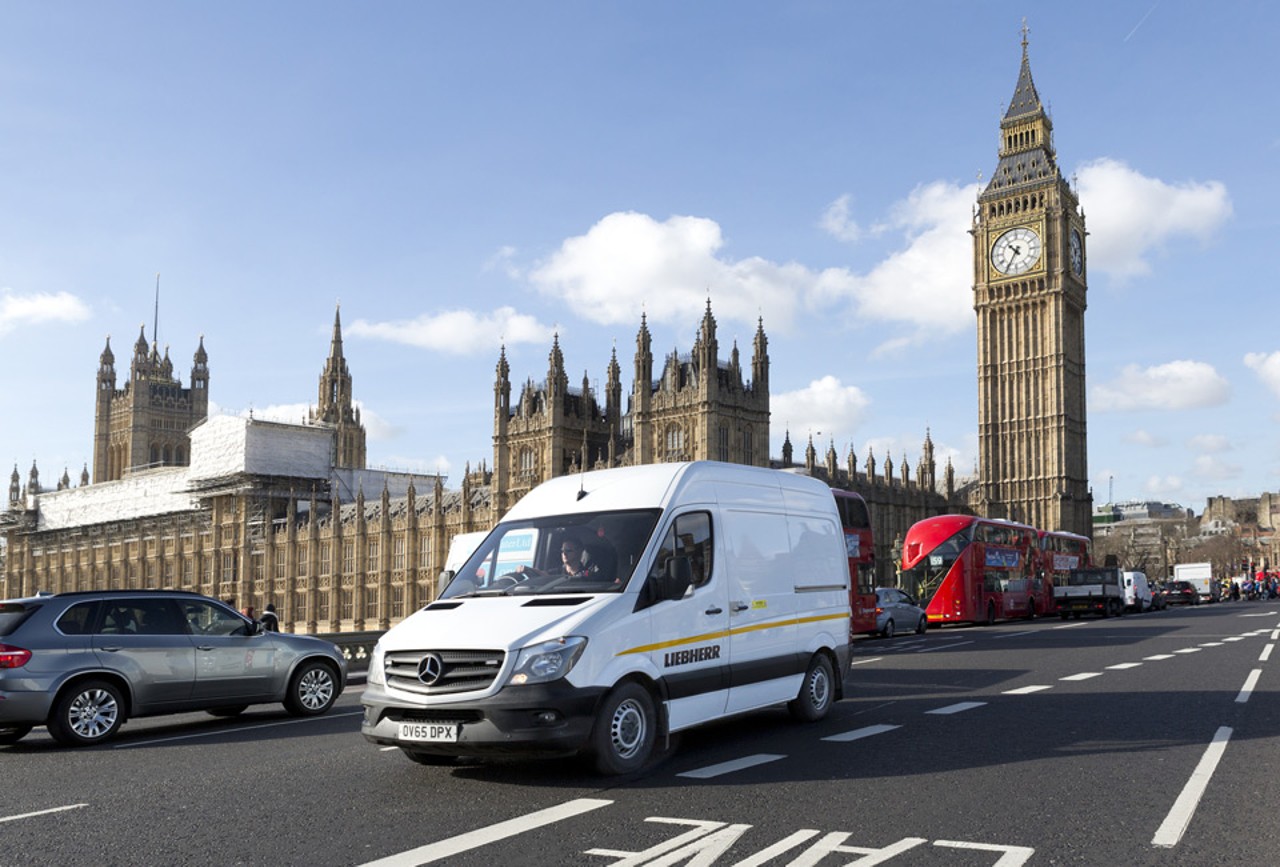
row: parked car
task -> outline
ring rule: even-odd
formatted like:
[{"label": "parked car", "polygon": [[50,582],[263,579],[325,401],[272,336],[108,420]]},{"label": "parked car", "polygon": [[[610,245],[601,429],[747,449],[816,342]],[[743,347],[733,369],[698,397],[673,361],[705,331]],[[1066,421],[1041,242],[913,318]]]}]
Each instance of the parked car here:
[{"label": "parked car", "polygon": [[113,736],[128,718],[200,710],[219,716],[235,716],[255,703],[280,702],[294,715],[309,716],[328,712],[345,686],[348,665],[340,651],[330,642],[315,637],[267,631],[220,601],[184,591],[112,591],[76,592],[0,601],[0,744],[13,744],[41,724],[58,743],[74,746],[96,745]]},{"label": "parked car", "polygon": [[882,587],[876,589],[876,632],[886,638],[892,638],[899,629],[911,629],[918,634],[924,633],[928,627],[927,613],[918,606],[913,598],[898,588]]},{"label": "parked car", "polygon": [[1200,596],[1198,590],[1189,580],[1176,580],[1168,583],[1166,587],[1165,600],[1165,605],[1174,605],[1179,604],[1200,605]]}]

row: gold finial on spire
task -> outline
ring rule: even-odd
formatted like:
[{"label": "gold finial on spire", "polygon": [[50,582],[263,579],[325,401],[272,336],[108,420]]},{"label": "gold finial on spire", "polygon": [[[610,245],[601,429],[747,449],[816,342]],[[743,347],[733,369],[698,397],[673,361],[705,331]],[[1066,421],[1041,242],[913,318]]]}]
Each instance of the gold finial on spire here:
[{"label": "gold finial on spire", "polygon": [[1029,28],[1026,17],[1023,17],[1021,31],[1022,35],[1022,39],[1021,43],[1024,54],[1025,54],[1028,46],[1028,38]]}]

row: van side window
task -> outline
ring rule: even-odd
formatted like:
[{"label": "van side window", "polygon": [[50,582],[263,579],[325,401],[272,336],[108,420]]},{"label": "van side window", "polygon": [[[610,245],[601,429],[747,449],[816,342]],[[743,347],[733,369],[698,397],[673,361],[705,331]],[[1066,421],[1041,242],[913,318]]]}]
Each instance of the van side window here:
[{"label": "van side window", "polygon": [[667,563],[674,557],[688,557],[693,577],[692,586],[697,588],[709,582],[712,572],[712,539],[710,514],[705,512],[695,512],[678,516],[667,533],[654,564],[654,573],[661,574],[665,571]]}]

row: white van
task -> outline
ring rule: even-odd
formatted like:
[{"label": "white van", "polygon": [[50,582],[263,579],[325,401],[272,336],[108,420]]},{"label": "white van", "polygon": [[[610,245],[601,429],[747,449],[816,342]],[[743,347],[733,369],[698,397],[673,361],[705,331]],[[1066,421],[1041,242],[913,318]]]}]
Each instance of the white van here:
[{"label": "white van", "polygon": [[1131,571],[1123,571],[1123,578],[1126,609],[1138,614],[1151,608],[1152,601],[1152,592],[1145,574],[1141,572]]},{"label": "white van", "polygon": [[[820,720],[843,693],[843,677],[849,666],[849,574],[844,538],[830,489],[818,480],[777,471],[711,461],[609,469],[553,479],[534,489],[513,507],[460,569],[438,599],[387,632],[374,648],[369,669],[362,734],[373,743],[398,746],[420,764],[443,764],[457,757],[519,752],[590,753],[602,773],[627,773],[643,767],[658,739],[701,723],[783,702],[802,720]],[[530,565],[500,570],[513,548],[526,552]]]}]

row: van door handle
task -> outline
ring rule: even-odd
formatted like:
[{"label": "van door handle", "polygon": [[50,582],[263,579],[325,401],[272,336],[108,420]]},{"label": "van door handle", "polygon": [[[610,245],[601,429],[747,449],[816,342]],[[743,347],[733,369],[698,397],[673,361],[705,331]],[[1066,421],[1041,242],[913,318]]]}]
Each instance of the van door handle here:
[{"label": "van door handle", "polygon": [[739,612],[748,610],[750,606],[748,604],[741,602],[735,602],[732,606],[732,612]]},{"label": "van door handle", "polygon": [[713,607],[706,610],[704,614],[711,615],[717,615],[723,613],[722,609],[718,607]]},{"label": "van door handle", "polygon": [[117,652],[121,650],[121,646],[116,646],[104,646],[100,648],[102,650],[106,652]]}]

